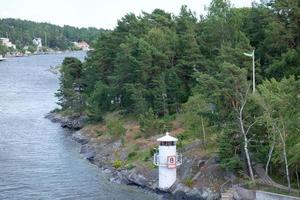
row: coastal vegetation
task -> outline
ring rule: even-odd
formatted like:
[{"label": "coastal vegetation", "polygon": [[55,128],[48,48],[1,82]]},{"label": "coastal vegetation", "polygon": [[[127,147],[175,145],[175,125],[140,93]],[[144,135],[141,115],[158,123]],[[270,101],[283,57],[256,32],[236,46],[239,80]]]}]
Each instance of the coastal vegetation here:
[{"label": "coastal vegetation", "polygon": [[[285,1],[281,0],[264,1],[259,4],[254,2],[251,8],[233,8],[228,0],[213,0],[208,9],[207,15],[198,17],[187,6],[182,6],[180,13],[176,16],[159,9],[149,13],[144,12],[139,16],[129,13],[119,20],[115,30],[101,32],[91,51],[83,63],[75,58],[66,58],[62,64],[59,90],[57,94],[62,112],[88,116],[90,124],[103,123],[107,126],[106,134],[119,138],[123,137],[127,128],[122,125],[123,119],[135,121],[139,124],[139,130],[135,138],[147,138],[161,133],[167,130],[171,131],[180,126],[182,131],[177,134],[179,141],[178,145],[182,147],[189,145],[191,141],[199,139],[205,144],[202,148],[212,152],[217,151],[222,167],[246,176],[255,183],[253,165],[259,163],[264,165],[267,173],[276,178],[281,177],[280,181],[290,187],[299,187],[300,147],[300,35],[300,4],[298,0]],[[257,89],[254,93],[252,82],[252,60],[243,54],[255,51],[256,79]],[[127,156],[129,163],[141,153],[134,151]],[[115,160],[113,165],[118,168],[125,164],[120,160]],[[186,179],[186,185],[193,185],[192,179]],[[113,115],[114,119],[106,117]]]},{"label": "coastal vegetation", "polygon": [[39,23],[26,20],[7,18],[3,18],[5,19],[0,19],[0,37],[9,38],[16,46],[17,50],[23,50],[23,48],[27,46],[29,49],[36,49],[33,45],[32,40],[35,38],[41,38],[43,45],[48,48],[62,50],[73,49],[73,43],[71,42],[85,41],[90,44],[96,39],[100,32],[106,30],[91,27],[89,28],[78,28],[66,25],[62,27],[48,23]]}]

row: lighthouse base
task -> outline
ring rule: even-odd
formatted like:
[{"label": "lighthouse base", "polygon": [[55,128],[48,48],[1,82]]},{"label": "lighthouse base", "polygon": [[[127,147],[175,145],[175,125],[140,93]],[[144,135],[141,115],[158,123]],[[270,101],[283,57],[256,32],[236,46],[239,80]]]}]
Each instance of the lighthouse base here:
[{"label": "lighthouse base", "polygon": [[174,169],[168,169],[170,168],[160,166],[159,169],[159,188],[164,190],[168,189],[175,183],[176,179],[176,168]]}]

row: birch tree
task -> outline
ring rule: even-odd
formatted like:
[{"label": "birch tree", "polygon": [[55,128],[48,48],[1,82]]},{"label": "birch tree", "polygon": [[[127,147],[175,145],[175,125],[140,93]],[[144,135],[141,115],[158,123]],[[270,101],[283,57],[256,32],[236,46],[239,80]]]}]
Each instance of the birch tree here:
[{"label": "birch tree", "polygon": [[[249,84],[247,80],[247,69],[242,69],[230,63],[223,63],[220,68],[221,68],[220,73],[213,77],[206,74],[200,73],[197,74],[197,80],[199,84],[195,92],[202,94],[206,97],[206,101],[216,106],[215,118],[212,120],[218,120],[218,122],[212,121],[214,123],[219,123],[219,126],[222,127],[222,131],[226,132],[237,133],[237,135],[233,136],[236,144],[241,148],[244,153],[247,167],[252,182],[255,182],[252,166],[251,155],[249,148],[250,142],[251,129],[256,122],[253,116],[251,116],[247,113],[245,108],[249,97]],[[227,157],[221,156],[221,161],[229,162],[234,162],[234,160],[228,160]],[[227,152],[228,156],[236,154]],[[229,151],[235,151],[232,149],[226,149]],[[227,153],[222,152],[224,156]]]},{"label": "birch tree", "polygon": [[245,128],[244,111],[245,106],[247,102],[249,87],[248,88],[244,95],[243,93],[237,91],[238,93],[237,97],[238,96],[240,96],[239,100],[240,102],[241,103],[237,105],[236,104],[234,108],[236,112],[237,118],[239,124],[240,132],[242,136],[244,141],[243,146],[246,158],[248,170],[249,170],[250,177],[252,182],[255,183],[254,173],[253,172],[251,160],[249,150],[249,145],[250,139],[248,138],[248,134],[251,128],[256,122],[256,120],[251,123],[247,128]]},{"label": "birch tree", "polygon": [[[262,85],[259,86],[258,102],[265,111],[261,117],[262,121],[265,123],[269,133],[272,135],[272,139],[266,165],[266,172],[273,156],[275,161],[278,161],[283,164],[287,183],[289,190],[291,190],[290,169],[290,165],[294,165],[298,181],[298,174],[297,170],[300,158],[291,153],[293,149],[297,149],[297,143],[299,143],[299,118],[300,114],[299,101],[299,94],[300,82],[293,77],[288,79],[284,78],[279,82],[274,79],[264,81]],[[289,158],[294,158],[290,162]],[[275,155],[272,154],[275,150]]]}]

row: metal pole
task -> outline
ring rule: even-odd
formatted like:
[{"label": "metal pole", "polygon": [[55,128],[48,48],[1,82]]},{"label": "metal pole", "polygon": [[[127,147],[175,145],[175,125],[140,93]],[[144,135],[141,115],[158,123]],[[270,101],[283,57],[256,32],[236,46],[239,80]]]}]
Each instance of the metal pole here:
[{"label": "metal pole", "polygon": [[253,63],[253,93],[255,93],[255,51],[254,49],[252,53]]}]

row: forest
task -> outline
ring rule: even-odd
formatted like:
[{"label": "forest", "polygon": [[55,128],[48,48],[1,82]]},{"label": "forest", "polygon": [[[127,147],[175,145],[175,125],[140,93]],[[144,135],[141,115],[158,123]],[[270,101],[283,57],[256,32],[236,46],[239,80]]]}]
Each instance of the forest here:
[{"label": "forest", "polygon": [[16,45],[17,49],[22,49],[26,46],[32,46],[32,40],[38,37],[42,39],[42,44],[50,48],[64,50],[69,49],[73,46],[72,42],[85,41],[90,44],[97,38],[99,34],[102,30],[90,27],[91,28],[78,28],[70,26],[65,25],[63,27],[47,23],[38,23],[30,21],[18,19],[6,18],[4,19],[0,19],[0,37],[6,37],[10,39]]},{"label": "forest", "polygon": [[[207,14],[199,17],[186,6],[182,6],[180,13],[176,15],[157,9],[150,13],[143,12],[140,16],[130,13],[119,20],[115,29],[101,33],[84,63],[75,58],[66,58],[62,64],[60,80],[60,88],[56,94],[63,112],[89,116],[90,123],[103,122],[107,113],[118,113],[118,118],[109,126],[115,126],[116,135],[122,137],[122,119],[129,118],[137,120],[140,126],[140,137],[146,138],[172,129],[172,121],[179,121],[185,130],[179,135],[179,145],[185,145],[187,140],[200,139],[217,149],[220,162],[225,169],[246,174],[251,181],[255,182],[253,167],[254,163],[261,163],[272,177],[281,177],[283,183],[289,187],[299,188],[300,154],[300,25],[300,0],[271,0],[253,4],[251,8],[233,8],[228,0],[213,0],[207,10]],[[252,57],[255,57],[255,77],[256,91],[253,86]]]}]

